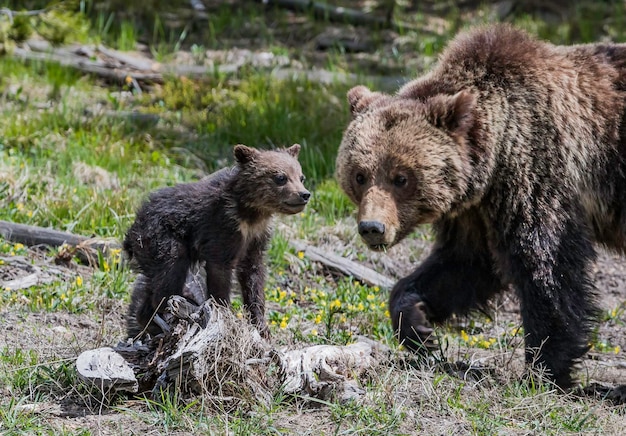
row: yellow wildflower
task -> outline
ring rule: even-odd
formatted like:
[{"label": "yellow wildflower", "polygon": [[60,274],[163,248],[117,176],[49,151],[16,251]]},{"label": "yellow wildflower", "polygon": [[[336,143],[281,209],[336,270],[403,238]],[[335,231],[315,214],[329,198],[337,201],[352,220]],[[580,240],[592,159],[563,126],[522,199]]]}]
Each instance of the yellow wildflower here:
[{"label": "yellow wildflower", "polygon": [[81,276],[77,276],[75,280],[75,284],[78,286],[82,286],[83,282],[83,280]]},{"label": "yellow wildflower", "polygon": [[311,335],[316,336],[318,335],[318,330],[316,329],[312,329],[311,331]]},{"label": "yellow wildflower", "polygon": [[331,311],[332,310],[335,309],[339,309],[341,306],[341,301],[338,299],[336,299],[331,302],[329,307]]},{"label": "yellow wildflower", "polygon": [[317,324],[321,323],[322,319],[322,315],[321,314],[317,314],[314,320],[315,323]]},{"label": "yellow wildflower", "polygon": [[466,330],[461,330],[461,339],[462,337],[463,341],[468,342],[469,340],[469,335],[464,331]]},{"label": "yellow wildflower", "polygon": [[119,263],[121,259],[121,251],[123,251],[119,248],[115,248],[110,250],[111,255],[113,259],[114,263]]},{"label": "yellow wildflower", "polygon": [[297,255],[299,259],[303,259],[304,257],[304,252],[302,251],[298,251]]},{"label": "yellow wildflower", "polygon": [[287,322],[284,318],[283,321],[282,319],[279,326],[281,329],[285,329],[286,328],[288,323]]}]

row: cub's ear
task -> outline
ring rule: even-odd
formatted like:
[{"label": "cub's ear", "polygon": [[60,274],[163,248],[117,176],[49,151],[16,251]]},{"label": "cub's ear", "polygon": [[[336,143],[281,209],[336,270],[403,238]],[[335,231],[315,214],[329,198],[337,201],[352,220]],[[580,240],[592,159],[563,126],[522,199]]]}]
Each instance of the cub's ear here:
[{"label": "cub's ear", "polygon": [[351,114],[355,115],[364,112],[368,109],[377,101],[381,101],[389,96],[379,92],[372,92],[366,86],[359,85],[349,90],[347,94],[347,98],[350,105]]},{"label": "cub's ear", "polygon": [[297,144],[294,144],[290,147],[284,150],[288,153],[288,154],[295,158],[297,158],[301,148],[301,145],[296,143]]},{"label": "cub's ear", "polygon": [[458,137],[463,137],[468,133],[474,122],[474,117],[473,110],[476,104],[476,99],[474,95],[468,91],[463,90],[451,96],[447,95],[437,95],[430,98],[425,102],[426,106],[427,119],[436,127],[441,128]]},{"label": "cub's ear", "polygon": [[243,164],[254,161],[259,152],[255,149],[241,144],[234,146],[234,155],[238,163]]}]

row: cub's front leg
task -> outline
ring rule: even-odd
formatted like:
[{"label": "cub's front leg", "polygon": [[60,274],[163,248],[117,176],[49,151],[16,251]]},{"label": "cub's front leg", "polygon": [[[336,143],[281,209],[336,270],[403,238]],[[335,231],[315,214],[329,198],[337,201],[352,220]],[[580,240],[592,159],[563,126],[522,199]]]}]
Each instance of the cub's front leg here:
[{"label": "cub's front leg", "polygon": [[262,235],[250,243],[246,253],[237,266],[237,278],[241,287],[243,302],[246,309],[250,313],[251,319],[263,337],[269,338],[269,331],[265,317],[265,297],[264,290],[266,275],[266,269],[264,261],[264,255],[268,242],[268,236]]}]

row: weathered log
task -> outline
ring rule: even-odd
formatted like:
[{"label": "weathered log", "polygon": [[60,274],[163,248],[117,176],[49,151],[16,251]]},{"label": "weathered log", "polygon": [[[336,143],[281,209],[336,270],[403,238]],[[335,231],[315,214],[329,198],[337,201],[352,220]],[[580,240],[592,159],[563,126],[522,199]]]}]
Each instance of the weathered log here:
[{"label": "weathered log", "polygon": [[360,281],[371,286],[377,286],[384,289],[389,289],[395,284],[394,280],[379,273],[365,266],[330,252],[325,251],[313,246],[309,245],[302,241],[294,240],[289,242],[297,251],[301,251],[312,260],[319,262],[326,266],[347,276],[351,276]]},{"label": "weathered log", "polygon": [[159,73],[153,72],[138,71],[125,68],[113,68],[101,65],[97,62],[80,57],[67,57],[53,52],[45,53],[30,51],[16,46],[12,53],[13,56],[24,60],[31,61],[35,60],[38,61],[55,62],[61,65],[77,69],[83,72],[96,75],[105,79],[121,83],[125,83],[127,76],[139,81],[161,83],[163,82],[163,75]]},{"label": "weathered log", "polygon": [[389,355],[390,351],[385,345],[365,338],[359,338],[357,342],[346,346],[316,345],[299,349],[284,351],[280,356],[280,360],[285,376],[283,387],[284,393],[292,395],[304,395],[324,400],[336,399],[342,402],[350,400],[363,394],[364,390],[359,385],[359,379],[378,365],[384,354]]},{"label": "weathered log", "polygon": [[97,264],[97,251],[107,254],[110,250],[122,248],[116,239],[91,238],[70,233],[47,228],[16,223],[0,220],[0,235],[4,238],[13,242],[17,242],[29,246],[35,246],[44,245],[56,248],[66,244],[71,247],[75,248],[75,255],[83,262],[89,264]]},{"label": "weathered log", "polygon": [[403,32],[410,30],[423,32],[425,29],[418,28],[407,23],[398,22],[391,19],[391,14],[387,13],[383,16],[378,16],[361,12],[362,11],[309,0],[260,0],[261,2],[270,6],[274,6],[298,12],[305,12],[310,13],[317,19],[326,20],[333,22],[371,27],[382,29],[390,29],[397,32]]}]

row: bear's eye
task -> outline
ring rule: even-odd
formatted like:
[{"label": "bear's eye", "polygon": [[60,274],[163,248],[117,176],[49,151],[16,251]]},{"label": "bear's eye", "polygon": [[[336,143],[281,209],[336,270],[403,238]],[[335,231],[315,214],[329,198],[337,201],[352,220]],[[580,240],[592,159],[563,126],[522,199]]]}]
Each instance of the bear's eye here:
[{"label": "bear's eye", "polygon": [[359,173],[356,176],[356,180],[357,184],[361,185],[365,184],[365,176],[363,174]]},{"label": "bear's eye", "polygon": [[287,176],[283,174],[279,174],[274,176],[274,181],[278,186],[282,186],[286,184],[288,179],[287,180]]},{"label": "bear's eye", "polygon": [[399,187],[404,187],[407,183],[407,179],[406,177],[402,175],[399,175],[395,177],[393,181],[394,186]]},{"label": "bear's eye", "polygon": [[303,183],[305,180],[306,179],[304,175],[303,174],[300,178],[300,181]]}]

